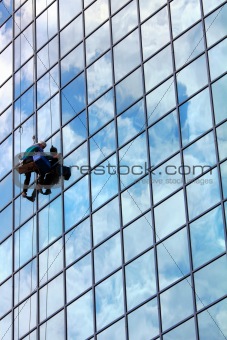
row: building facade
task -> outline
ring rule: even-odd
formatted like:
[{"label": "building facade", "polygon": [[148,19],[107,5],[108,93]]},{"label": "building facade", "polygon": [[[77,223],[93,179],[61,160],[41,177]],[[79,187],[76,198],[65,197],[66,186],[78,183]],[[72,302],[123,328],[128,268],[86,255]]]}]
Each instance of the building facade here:
[{"label": "building facade", "polygon": [[[227,262],[226,258],[227,242],[226,224],[227,212],[227,37],[227,2],[220,0],[53,0],[1,0],[0,5],[0,132],[2,162],[0,166],[0,339],[77,339],[119,340],[178,339],[227,339]],[[21,196],[24,176],[17,173],[14,168],[18,161],[18,155],[33,143],[33,137],[47,142],[47,150],[54,144],[63,157],[63,163],[71,167],[72,175],[68,181],[61,180],[49,196],[38,195],[34,204]]]}]

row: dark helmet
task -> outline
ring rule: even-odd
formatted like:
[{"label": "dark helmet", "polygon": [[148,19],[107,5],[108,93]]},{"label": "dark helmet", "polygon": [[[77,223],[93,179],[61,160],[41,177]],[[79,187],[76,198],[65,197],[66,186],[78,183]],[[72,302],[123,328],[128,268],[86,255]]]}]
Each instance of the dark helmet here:
[{"label": "dark helmet", "polygon": [[57,148],[52,145],[50,149],[50,152],[53,153],[57,153]]}]

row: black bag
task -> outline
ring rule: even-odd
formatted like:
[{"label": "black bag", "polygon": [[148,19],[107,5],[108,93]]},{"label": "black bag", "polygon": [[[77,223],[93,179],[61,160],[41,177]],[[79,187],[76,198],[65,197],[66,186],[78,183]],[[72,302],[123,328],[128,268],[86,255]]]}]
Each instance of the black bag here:
[{"label": "black bag", "polygon": [[66,166],[62,166],[62,174],[65,180],[69,180],[69,179],[71,176],[71,168]]}]

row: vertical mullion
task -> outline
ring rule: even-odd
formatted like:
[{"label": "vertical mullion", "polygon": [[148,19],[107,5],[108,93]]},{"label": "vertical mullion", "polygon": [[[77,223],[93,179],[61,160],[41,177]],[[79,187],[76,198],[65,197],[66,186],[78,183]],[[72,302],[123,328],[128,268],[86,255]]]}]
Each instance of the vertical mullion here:
[{"label": "vertical mullion", "polygon": [[116,98],[115,75],[114,61],[113,42],[112,20],[111,7],[111,0],[108,0],[109,12],[109,21],[110,43],[110,47],[112,66],[112,81],[114,100],[114,118],[115,134],[116,156],[116,161],[117,169],[116,174],[118,177],[118,202],[120,222],[120,230],[121,250],[122,272],[122,283],[123,291],[124,307],[124,311],[125,333],[126,339],[129,339],[128,325],[127,316],[127,305],[126,284],[125,263],[124,254],[124,250],[123,227],[123,218],[122,213],[121,194],[120,173],[118,170],[120,165],[119,154],[118,134],[117,123],[117,109]]}]

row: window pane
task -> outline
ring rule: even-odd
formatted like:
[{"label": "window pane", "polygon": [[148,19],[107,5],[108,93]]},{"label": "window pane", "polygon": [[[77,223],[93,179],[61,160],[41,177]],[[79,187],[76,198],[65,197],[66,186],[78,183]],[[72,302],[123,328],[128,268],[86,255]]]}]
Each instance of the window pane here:
[{"label": "window pane", "polygon": [[188,62],[193,59],[199,54],[204,51],[204,45],[203,34],[202,25],[203,24],[199,23],[177,39],[174,43],[175,58],[176,66],[177,69],[183,66]]},{"label": "window pane", "polygon": [[152,17],[141,26],[142,34],[143,54],[143,58],[146,59],[153,54],[163,46],[168,43],[170,39],[169,32],[169,27],[168,14],[167,7],[166,7],[160,11],[155,15]]},{"label": "window pane", "polygon": [[14,314],[14,318],[16,318],[18,322],[15,322],[14,329],[14,339],[18,339],[20,338],[27,333],[33,328],[36,326],[37,314],[37,298],[36,294],[34,294],[15,309]]},{"label": "window pane", "polygon": [[94,331],[93,318],[93,304],[92,293],[91,291],[86,294],[67,307],[67,327],[68,339],[86,339],[92,335]]},{"label": "window pane", "polygon": [[194,23],[195,22],[200,19],[200,7],[199,0],[193,0],[189,2],[186,0],[175,0],[170,4],[171,8],[171,13],[172,25],[173,35],[174,37],[179,34]]},{"label": "window pane", "polygon": [[1,217],[0,234],[0,242],[12,232],[12,226],[13,228],[12,219],[12,204],[9,205],[9,206],[2,211],[1,212]]},{"label": "window pane", "polygon": [[106,276],[119,267],[120,267],[122,262],[121,257],[121,242],[120,235],[119,233],[114,236],[101,245],[95,249],[94,254],[95,277],[96,282],[100,280],[104,277]]},{"label": "window pane", "polygon": [[46,104],[40,109],[38,111],[38,135],[43,137],[42,138],[45,140],[56,131],[60,128],[60,111],[59,113],[60,105],[59,100],[59,96],[58,94],[54,97]]},{"label": "window pane", "polygon": [[65,57],[61,60],[61,82],[62,86],[63,86],[80,73],[84,67],[84,61],[83,56],[84,52],[82,43],[80,45],[71,52]]},{"label": "window pane", "polygon": [[93,240],[95,245],[100,242],[107,237],[120,228],[119,204],[118,199],[119,198],[115,198],[95,213],[93,215]]},{"label": "window pane", "polygon": [[113,39],[113,43],[115,43],[121,38],[129,32],[135,27],[138,25],[137,10],[137,5],[135,0],[130,3],[114,16],[112,18],[112,23]]},{"label": "window pane", "polygon": [[190,224],[191,245],[192,249],[193,261],[194,268],[199,266],[210,260],[221,253],[225,251],[224,229],[221,206],[220,206],[209,212],[194,222]]},{"label": "window pane", "polygon": [[107,50],[110,48],[110,39],[109,22],[107,22],[91,35],[86,39],[86,56],[87,64],[89,64],[96,59]]},{"label": "window pane", "polygon": [[219,180],[218,181],[217,169],[215,169],[196,180],[187,187],[187,193],[188,205],[189,215],[190,219],[194,218],[212,206],[220,201]]},{"label": "window pane", "polygon": [[134,68],[140,64],[140,56],[139,37],[138,30],[136,30],[128,36],[125,39],[115,46],[113,51],[114,53],[114,61],[115,81],[119,80],[123,77]]},{"label": "window pane", "polygon": [[9,175],[2,180],[0,182],[0,192],[4,193],[4,195],[1,195],[0,208],[1,209],[8,203],[12,200],[12,173],[9,174]]},{"label": "window pane", "polygon": [[0,317],[1,317],[9,311],[12,307],[12,279],[10,279],[0,286],[0,294],[1,298],[0,303]]},{"label": "window pane", "polygon": [[58,37],[56,37],[53,39],[44,47],[37,53],[37,76],[38,78],[44,73],[58,61]]},{"label": "window pane", "polygon": [[[186,279],[175,285],[163,293],[161,295],[161,302],[162,320],[163,330],[168,328],[179,322],[193,313],[192,290],[191,280],[190,277]],[[184,307],[187,306],[187,308]]]},{"label": "window pane", "polygon": [[19,36],[15,39],[14,52],[14,63],[15,69],[18,69],[27,60],[34,54],[34,43],[33,38],[34,40],[33,24],[32,24]]},{"label": "window pane", "polygon": [[[144,64],[145,80],[146,87],[146,91],[150,90],[152,88],[159,83],[172,74],[173,71],[172,66],[172,58],[170,46],[167,46],[167,47],[153,57]],[[160,70],[160,65],[162,65],[162,67]]]},{"label": "window pane", "polygon": [[108,0],[97,0],[99,1],[95,1],[85,12],[85,29],[86,35],[87,35],[97,27],[105,21],[108,17],[109,13],[108,4]]},{"label": "window pane", "polygon": [[127,223],[131,220],[140,215],[146,210],[150,208],[150,193],[149,186],[148,177],[145,177],[145,178],[141,180],[122,193],[121,198],[122,196],[122,204],[123,224]]},{"label": "window pane", "polygon": [[226,72],[226,64],[225,60],[227,52],[227,39],[225,39],[217,45],[208,51],[209,61],[210,69],[211,79],[213,79],[217,77],[223,73]]},{"label": "window pane", "polygon": [[1,142],[1,151],[3,155],[4,153],[4,158],[5,162],[1,162],[0,167],[0,179],[6,175],[12,168],[12,135],[11,135],[3,142]]},{"label": "window pane", "polygon": [[[226,35],[227,33],[226,23],[227,19],[227,8],[226,4],[220,8],[205,19],[205,24],[208,47]],[[211,25],[212,25],[212,29],[209,29]]]},{"label": "window pane", "polygon": [[208,83],[206,65],[205,56],[201,56],[201,57],[197,59],[182,70],[177,74],[178,96],[179,103],[185,100],[190,96]]},{"label": "window pane", "polygon": [[198,310],[218,299],[223,296],[226,295],[227,291],[226,283],[227,279],[227,260],[225,255],[203,268],[194,274],[197,308]]},{"label": "window pane", "polygon": [[37,33],[36,31],[37,45],[37,49],[38,49],[43,45],[52,37],[57,33],[57,2],[55,1],[48,9],[37,18],[36,23],[36,27]]},{"label": "window pane", "polygon": [[159,278],[160,290],[171,284],[175,281],[181,278],[186,275],[190,272],[189,256],[188,249],[188,245],[187,232],[186,227],[177,233],[172,236],[165,241],[164,241],[157,247],[158,261],[159,274]]},{"label": "window pane", "polygon": [[227,301],[227,299],[224,299],[224,300],[214,305],[208,309],[203,312],[198,314],[198,318],[199,334],[201,340],[213,339],[218,340],[223,340],[224,337],[227,337],[227,331],[225,319],[226,319]]},{"label": "window pane", "polygon": [[227,198],[227,161],[221,164],[221,172],[222,184],[223,194],[224,198]]},{"label": "window pane", "polygon": [[0,81],[0,85],[12,75],[12,67],[13,69],[12,60],[12,44],[6,48],[0,55],[0,66],[1,70]]},{"label": "window pane", "polygon": [[225,104],[225,99],[227,95],[227,75],[223,77],[216,82],[212,84],[212,88],[213,98],[214,109],[216,124],[227,118],[227,107]]},{"label": "window pane", "polygon": [[73,2],[69,0],[60,0],[59,3],[60,22],[60,26],[61,28],[76,16],[82,9],[82,2],[80,1],[73,1]]},{"label": "window pane", "polygon": [[37,262],[35,258],[34,260],[29,263],[14,275],[14,305],[18,304],[19,303],[32,293],[37,287]]},{"label": "window pane", "polygon": [[2,112],[8,105],[12,103],[12,78],[8,80],[4,85],[0,87],[0,112]]},{"label": "window pane", "polygon": [[89,254],[83,258],[72,266],[66,271],[66,278],[67,298],[67,302],[68,302],[76,297],[89,288],[92,284],[92,278],[91,259],[91,255]]},{"label": "window pane", "polygon": [[11,328],[12,322],[12,315],[10,312],[6,317],[1,320],[0,321],[0,335],[2,339],[4,336],[4,340],[11,340],[12,338],[12,326]]},{"label": "window pane", "polygon": [[[72,174],[69,180],[65,181],[64,182],[64,188],[71,186],[71,184],[80,178],[88,172],[88,165],[87,142],[81,145],[81,146],[71,153],[65,158],[64,159],[64,164],[68,166],[70,165],[71,167],[71,172]],[[70,146],[73,147],[73,146],[74,145]],[[66,145],[68,144],[63,144]]]},{"label": "window pane", "polygon": [[127,303],[127,309],[129,310],[149,298],[156,293],[156,283],[154,261],[154,252],[155,251],[151,250],[132,262],[126,266],[126,281]]},{"label": "window pane", "polygon": [[[122,274],[123,272],[119,271],[101,283],[95,288],[96,306],[96,321],[98,330],[122,315],[124,313],[123,300]],[[89,318],[92,319],[92,317]]]},{"label": "window pane", "polygon": [[147,17],[151,15],[153,13],[159,8],[165,4],[166,4],[166,1],[164,0],[155,0],[149,1],[145,0],[141,0],[139,1],[140,7],[140,13],[142,22],[146,17]]},{"label": "window pane", "polygon": [[45,75],[37,82],[37,92],[38,106],[39,106],[52,96],[55,93],[59,90],[59,72],[58,65],[54,67]]},{"label": "window pane", "polygon": [[124,318],[109,327],[102,332],[97,335],[97,340],[116,339],[126,340],[125,329],[125,320]]},{"label": "window pane", "polygon": [[[32,58],[19,70],[15,73],[14,78],[14,94],[15,98],[16,98],[21,95],[22,91],[23,92],[32,85],[34,78],[34,70],[35,72],[34,65],[34,59]],[[47,96],[46,92],[47,90],[46,86],[42,88],[39,88],[40,94],[39,92],[40,97],[42,94],[45,98]],[[39,81],[40,85],[41,81]],[[47,78],[42,78],[45,79]]]},{"label": "window pane", "polygon": [[[60,32],[60,46],[61,56],[63,56],[74,47],[82,40],[82,15],[81,15],[78,17],[72,22],[64,29]],[[74,37],[73,39],[71,38]]]},{"label": "window pane", "polygon": [[147,339],[153,338],[155,336],[159,333],[158,311],[157,300],[157,299],[153,299],[144,305],[128,315],[128,320],[129,334],[130,340]]},{"label": "window pane", "polygon": [[148,213],[144,215],[140,218],[131,224],[123,230],[124,242],[124,251],[125,261],[129,261],[129,260],[143,251],[149,247],[152,246],[153,242],[153,228],[151,218],[151,214],[149,211]]},{"label": "window pane", "polygon": [[174,340],[183,338],[185,340],[189,340],[196,339],[195,326],[194,322],[194,318],[191,319],[185,322],[179,326],[175,328],[171,331],[165,334],[164,333],[163,340]]},{"label": "window pane", "polygon": [[110,52],[106,53],[103,57],[99,59],[91,66],[87,69],[87,74],[88,94],[88,101],[91,102],[112,86],[112,71],[111,67],[112,64]]},{"label": "window pane", "polygon": [[[32,114],[35,109],[35,90],[34,86],[33,86],[20,97],[14,104],[14,127],[16,127],[19,125],[21,125],[21,123],[22,122]],[[20,111],[21,113],[21,122],[20,121]]]},{"label": "window pane", "polygon": [[212,127],[212,118],[209,93],[208,89],[206,89],[188,101],[179,108],[180,112],[181,132],[183,145],[185,145],[193,140],[198,137],[206,131]]},{"label": "window pane", "polygon": [[218,148],[219,152],[219,157],[220,161],[225,158],[227,157],[227,137],[226,132],[227,126],[227,122],[219,126],[216,131],[217,131]]},{"label": "window pane", "polygon": [[129,1],[127,0],[111,0],[111,13],[113,13],[119,9]]},{"label": "window pane", "polygon": [[[185,210],[183,191],[182,190],[177,193],[159,205],[154,209],[155,220],[155,224],[157,240],[158,241],[162,238],[181,226],[186,223]],[[175,210],[177,206],[177,214],[173,213]]]},{"label": "window pane", "polygon": [[4,3],[0,4],[0,25],[2,25],[2,24],[12,13],[12,11],[13,1],[12,0],[5,2],[4,0]]},{"label": "window pane", "polygon": [[2,141],[10,132],[11,134],[12,128],[12,123],[13,119],[12,115],[13,115],[12,111],[12,107],[11,107],[3,113],[1,114],[0,119],[0,141]]},{"label": "window pane", "polygon": [[[62,311],[50,319],[49,319],[47,323],[42,324],[40,328],[40,338],[47,340],[57,339],[59,340],[63,340],[65,332],[64,331],[65,323],[64,316],[64,312]],[[29,335],[29,340],[33,340],[34,339],[30,339],[30,333]]]}]

